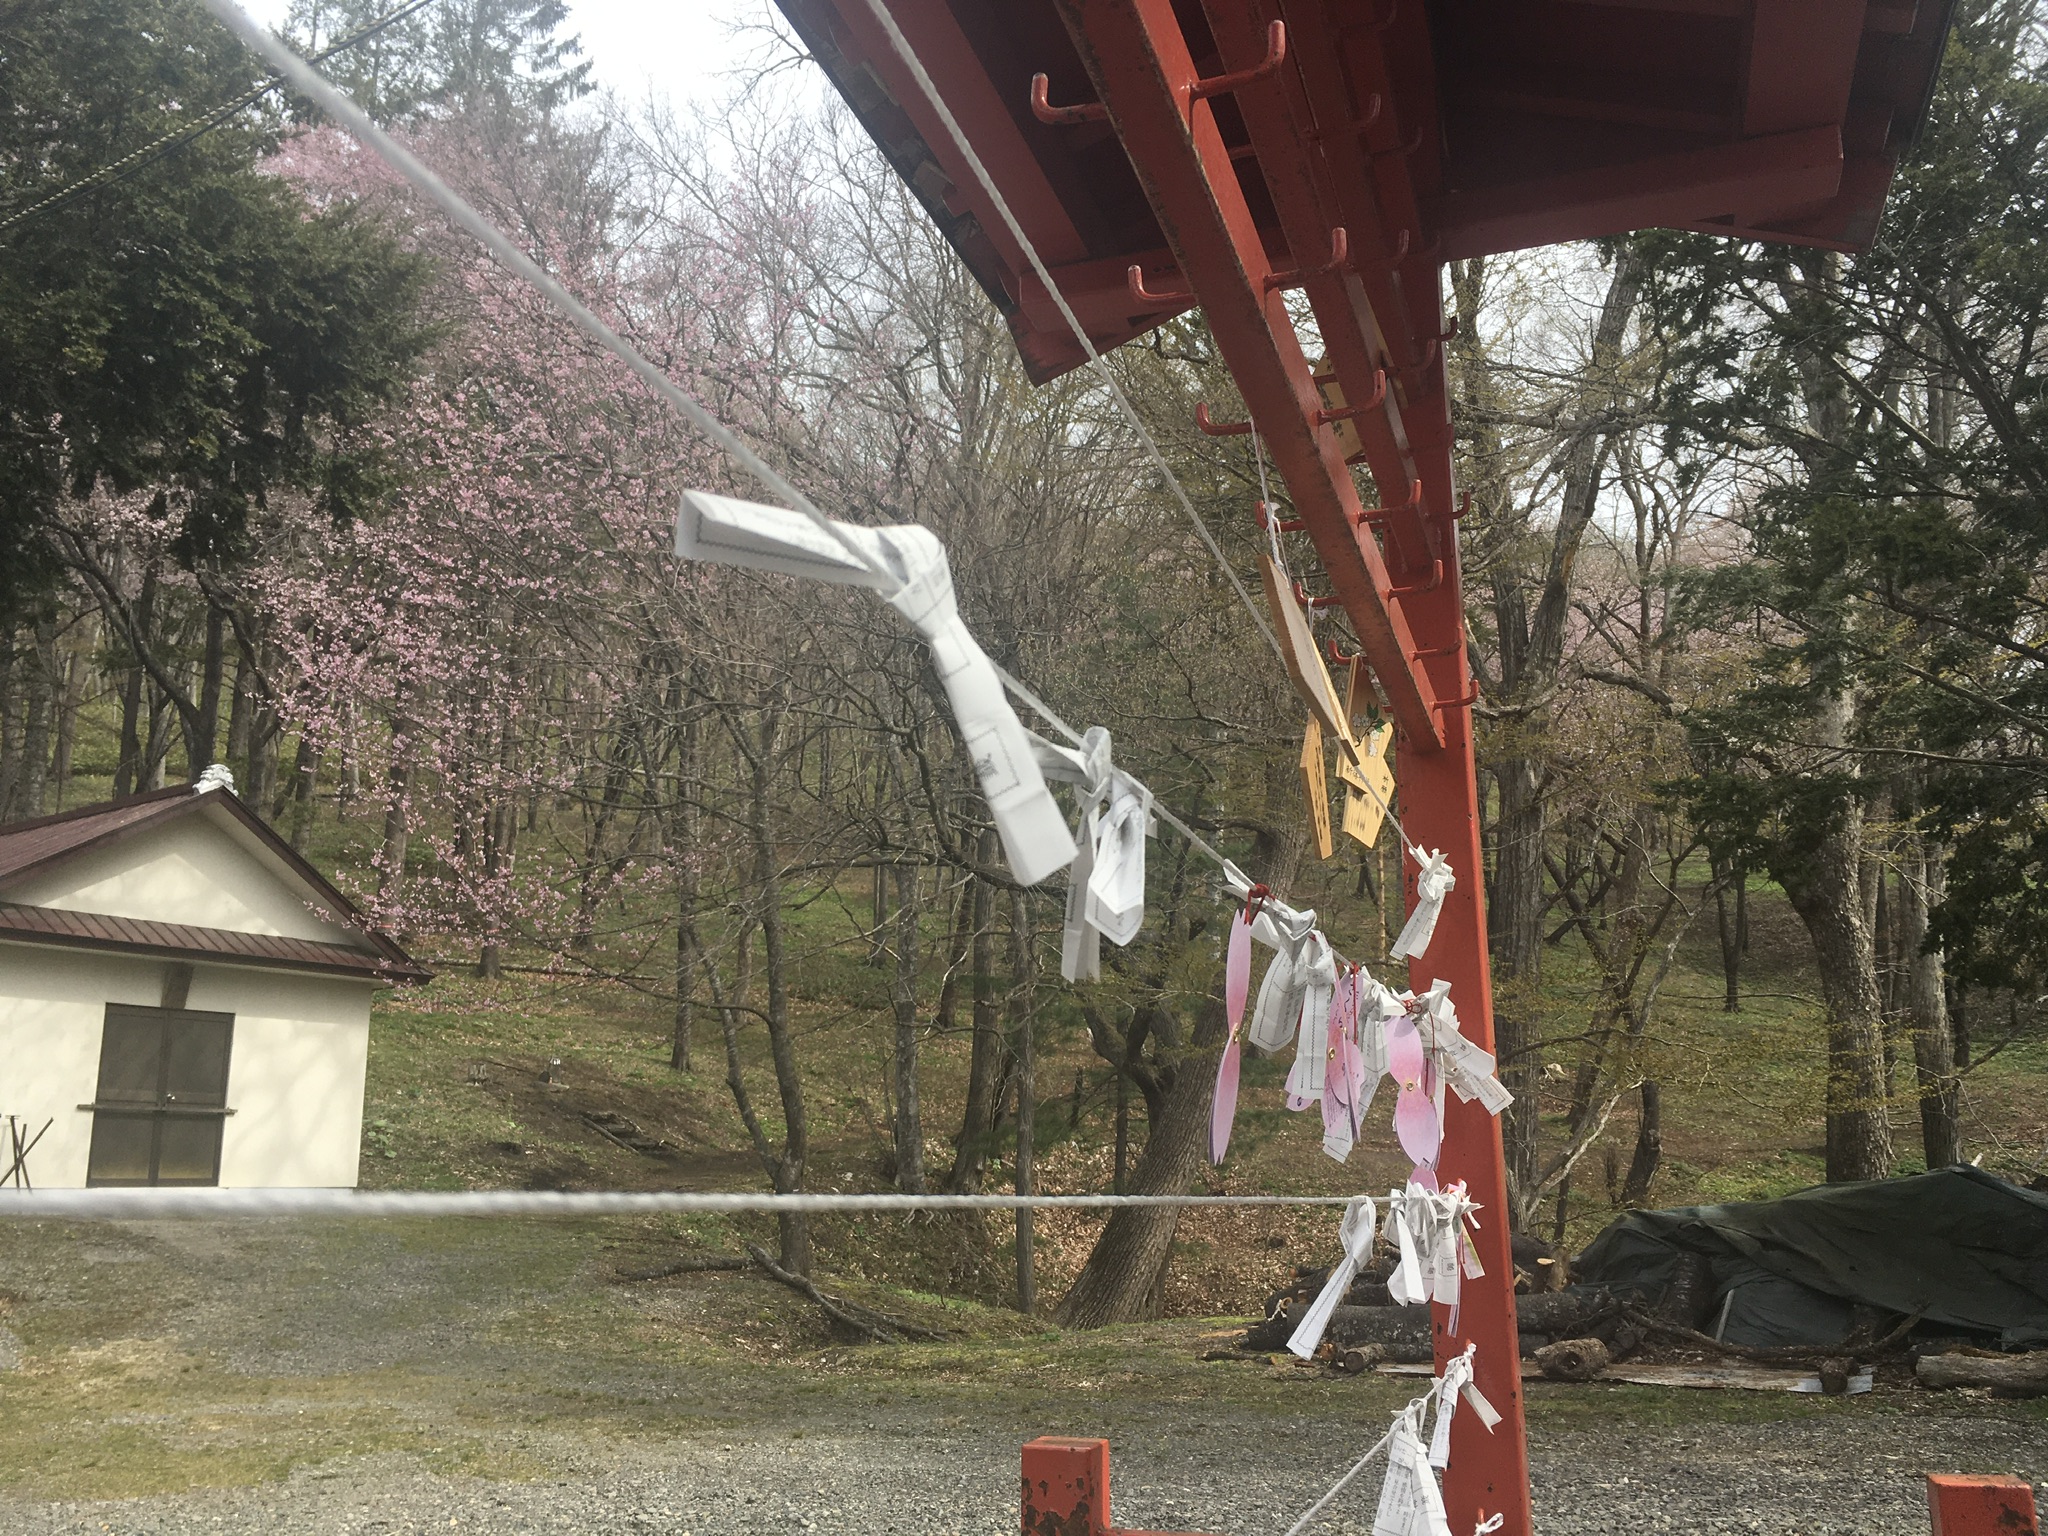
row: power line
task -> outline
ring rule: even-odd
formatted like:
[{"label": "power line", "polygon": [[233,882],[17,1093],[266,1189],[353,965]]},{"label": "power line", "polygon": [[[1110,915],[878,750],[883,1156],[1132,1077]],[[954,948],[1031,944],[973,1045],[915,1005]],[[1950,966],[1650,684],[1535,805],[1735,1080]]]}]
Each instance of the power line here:
[{"label": "power line", "polygon": [[[282,76],[274,73],[269,80],[206,114],[196,122],[167,133],[111,163],[0,220],[0,234],[41,213],[55,211],[91,189],[118,184],[224,124],[284,83]],[[409,3],[340,40],[313,57],[313,62],[324,62],[427,7],[435,0],[413,0]]]}]

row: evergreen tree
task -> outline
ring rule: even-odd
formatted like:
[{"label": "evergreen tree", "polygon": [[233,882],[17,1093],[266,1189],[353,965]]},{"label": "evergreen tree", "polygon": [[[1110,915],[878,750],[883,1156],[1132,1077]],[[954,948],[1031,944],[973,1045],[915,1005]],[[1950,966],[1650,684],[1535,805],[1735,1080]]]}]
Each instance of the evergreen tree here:
[{"label": "evergreen tree", "polygon": [[[328,62],[326,72],[379,120],[403,121],[441,113],[544,117],[590,91],[589,70],[578,37],[559,35],[569,15],[563,0],[439,0]],[[286,32],[303,52],[316,52],[392,13],[399,0],[294,0]]]},{"label": "evergreen tree", "polygon": [[1666,402],[1673,428],[1750,464],[1752,490],[1737,511],[1748,557],[1699,584],[1699,624],[1754,636],[1755,676],[1693,718],[1704,756],[1717,764],[1691,791],[1726,856],[1754,858],[1783,885],[1814,941],[1829,1020],[1829,1177],[1880,1177],[1893,1164],[1886,1101],[1891,1073],[1878,971],[1877,890],[1894,877],[1906,914],[1909,1008],[1929,1162],[1954,1155],[1955,983],[2013,984],[2048,970],[2048,802],[2041,770],[2048,705],[2039,638],[2048,584],[2048,458],[2043,451],[2042,328],[2048,317],[2048,243],[2041,199],[2048,184],[2048,78],[2033,42],[2038,0],[1995,0],[1962,8],[1924,137],[1902,167],[1879,242],[1865,255],[1733,246],[1685,235],[1655,238],[1648,309],[1681,359],[1680,384]]}]

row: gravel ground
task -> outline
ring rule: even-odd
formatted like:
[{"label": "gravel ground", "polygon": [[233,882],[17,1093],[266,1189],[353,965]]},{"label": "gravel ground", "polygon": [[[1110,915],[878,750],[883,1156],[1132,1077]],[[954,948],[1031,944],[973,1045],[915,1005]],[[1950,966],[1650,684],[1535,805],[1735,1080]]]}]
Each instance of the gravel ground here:
[{"label": "gravel ground", "polygon": [[[1017,1437],[1013,1434],[914,1435],[898,1427],[846,1436],[734,1440],[687,1438],[590,1457],[567,1477],[516,1483],[433,1476],[408,1457],[372,1457],[264,1486],[130,1501],[0,1505],[0,1521],[20,1536],[75,1532],[357,1536],[468,1529],[514,1536],[809,1536],[1008,1536],[1016,1530]],[[2035,1425],[2004,1420],[1892,1416],[1671,1430],[1577,1429],[1534,1445],[1538,1528],[1548,1536],[1675,1531],[1860,1536],[1928,1531],[1921,1474],[1929,1470],[2010,1470],[2038,1482],[2048,1475],[2048,1440]],[[1330,1425],[1305,1425],[1291,1433],[1267,1419],[1217,1423],[1114,1448],[1113,1515],[1125,1527],[1277,1536],[1345,1465],[1342,1439]],[[1378,1478],[1368,1471],[1318,1523],[1320,1536],[1366,1536]]]},{"label": "gravel ground", "polygon": [[[858,1353],[775,1362],[666,1345],[680,1337],[790,1337],[817,1323],[809,1307],[775,1287],[713,1276],[670,1287],[617,1287],[604,1278],[641,1249],[606,1246],[628,1230],[458,1225],[232,1228],[170,1223],[94,1229],[16,1228],[0,1238],[0,1472],[20,1487],[181,1487],[191,1480],[245,1484],[116,1500],[0,1498],[0,1536],[65,1533],[362,1536],[471,1530],[517,1536],[1009,1536],[1017,1530],[1018,1444],[1033,1435],[1108,1433],[1114,1448],[1114,1516],[1125,1528],[1279,1536],[1382,1429],[1402,1382],[1334,1382],[1260,1363],[1196,1365],[1196,1337],[1017,1344],[1021,1366],[990,1353],[930,1378],[860,1367]],[[2035,1406],[1891,1392],[1834,1403],[1735,1393],[1535,1385],[1529,1393],[1536,1510],[1544,1536],[1695,1531],[1744,1536],[1924,1536],[1923,1473],[1997,1470],[2048,1482],[2048,1423]],[[1379,1484],[1370,1470],[1329,1509],[1313,1536],[1366,1536]],[[221,1461],[263,1437],[298,1449],[269,1463]],[[122,1481],[137,1446],[186,1455]],[[367,1422],[309,1432],[292,1428],[345,1411]],[[61,1451],[72,1464],[44,1478],[34,1469]]]}]

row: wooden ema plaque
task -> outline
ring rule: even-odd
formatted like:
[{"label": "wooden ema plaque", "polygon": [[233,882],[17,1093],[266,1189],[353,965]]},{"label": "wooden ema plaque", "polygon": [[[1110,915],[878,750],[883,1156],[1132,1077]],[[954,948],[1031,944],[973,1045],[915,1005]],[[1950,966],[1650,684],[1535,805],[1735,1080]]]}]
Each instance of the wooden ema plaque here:
[{"label": "wooden ema plaque", "polygon": [[1260,554],[1262,584],[1290,679],[1324,733],[1336,738],[1350,749],[1353,738],[1346,714],[1299,603],[1295,601],[1291,586],[1268,554]]},{"label": "wooden ema plaque", "polygon": [[[1342,824],[1344,832],[1366,847],[1373,846],[1385,820],[1386,813],[1382,802],[1391,802],[1395,779],[1387,754],[1391,746],[1393,734],[1391,724],[1381,724],[1368,738],[1358,767],[1340,757],[1338,775],[1348,786]],[[1376,799],[1371,790],[1379,791]]]},{"label": "wooden ema plaque", "polygon": [[1303,783],[1319,858],[1326,860],[1332,857],[1335,851],[1323,731],[1318,721],[1311,716],[1306,726],[1300,761]]}]

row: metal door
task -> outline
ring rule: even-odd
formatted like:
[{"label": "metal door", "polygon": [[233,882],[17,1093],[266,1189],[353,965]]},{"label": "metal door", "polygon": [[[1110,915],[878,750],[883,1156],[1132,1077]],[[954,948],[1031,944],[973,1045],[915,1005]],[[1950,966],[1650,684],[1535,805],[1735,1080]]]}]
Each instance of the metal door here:
[{"label": "metal door", "polygon": [[96,1100],[86,1107],[95,1114],[88,1169],[88,1185],[215,1185],[218,1178],[233,1023],[232,1014],[111,1004],[107,1006]]}]

